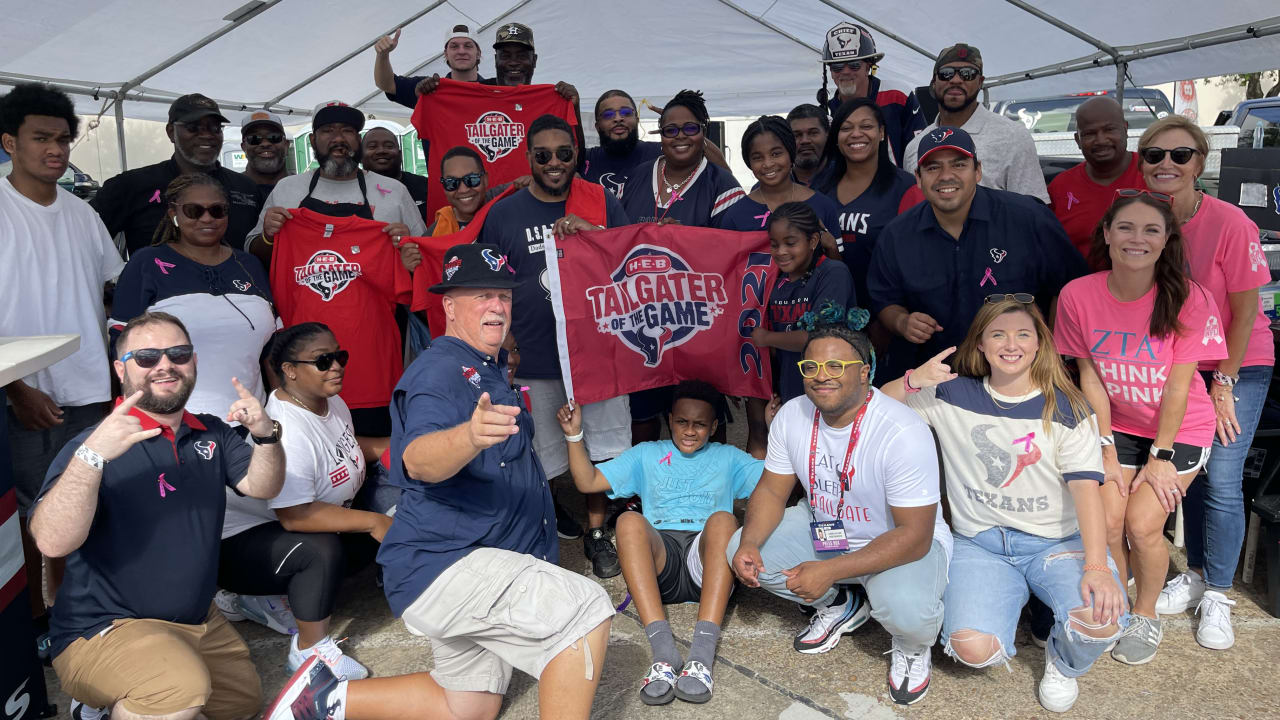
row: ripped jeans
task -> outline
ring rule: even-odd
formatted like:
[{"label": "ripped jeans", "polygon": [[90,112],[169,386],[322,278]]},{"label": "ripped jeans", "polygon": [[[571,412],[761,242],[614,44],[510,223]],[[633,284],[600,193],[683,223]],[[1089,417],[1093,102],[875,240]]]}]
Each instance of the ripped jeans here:
[{"label": "ripped jeans", "polygon": [[[1003,662],[1015,655],[1014,638],[1021,611],[1031,592],[1053,610],[1055,619],[1047,649],[1058,670],[1068,677],[1079,677],[1086,672],[1126,624],[1127,616],[1115,624],[1116,630],[1105,638],[1089,637],[1074,627],[1067,629],[1069,613],[1085,604],[1080,593],[1084,559],[1083,545],[1079,533],[1065,538],[1046,538],[1005,527],[993,527],[970,538],[955,532],[949,583],[944,596],[944,616],[942,639],[947,655],[959,660],[952,646],[953,634],[967,630],[994,636],[1001,647],[984,666]],[[1114,565],[1108,556],[1108,563],[1117,582]]]}]

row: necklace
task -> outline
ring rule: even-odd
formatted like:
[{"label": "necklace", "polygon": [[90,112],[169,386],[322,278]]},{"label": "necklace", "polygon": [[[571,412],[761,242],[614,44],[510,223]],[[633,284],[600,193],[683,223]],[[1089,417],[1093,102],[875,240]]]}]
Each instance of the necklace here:
[{"label": "necklace", "polygon": [[1184,220],[1180,220],[1180,224],[1184,224],[1194,218],[1201,206],[1204,195],[1204,192],[1197,191],[1197,199],[1192,211]]},{"label": "necklace", "polygon": [[983,382],[989,396],[996,407],[1002,410],[1011,410],[1016,408],[1026,401],[1028,398],[1024,397],[1024,399],[1007,406],[1002,404],[995,396],[997,391],[990,387],[989,378]]},{"label": "necklace", "polygon": [[285,391],[287,395],[295,401],[300,406],[318,416],[323,414],[314,410],[310,406],[295,395],[293,393],[282,387],[281,389]]},{"label": "necklace", "polygon": [[664,157],[660,171],[660,176],[665,188],[669,194],[674,194],[680,190],[692,177],[696,170],[696,166],[692,169],[686,177],[677,182],[673,182],[669,181],[666,175],[667,162]]}]

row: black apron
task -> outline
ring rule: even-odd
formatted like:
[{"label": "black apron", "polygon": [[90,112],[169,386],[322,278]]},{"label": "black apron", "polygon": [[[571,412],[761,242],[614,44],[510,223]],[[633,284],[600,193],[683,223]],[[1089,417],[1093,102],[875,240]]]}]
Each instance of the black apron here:
[{"label": "black apron", "polygon": [[311,197],[321,176],[321,172],[317,169],[310,182],[308,192],[299,205],[300,208],[307,209],[320,214],[335,217],[357,217],[372,220],[372,209],[368,202],[367,189],[363,171],[357,171],[356,178],[364,203],[327,203]]}]

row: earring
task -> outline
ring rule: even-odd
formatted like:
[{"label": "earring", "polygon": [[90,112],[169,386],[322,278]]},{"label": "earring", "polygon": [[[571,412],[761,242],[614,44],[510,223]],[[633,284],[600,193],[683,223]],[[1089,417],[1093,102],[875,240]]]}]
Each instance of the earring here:
[{"label": "earring", "polygon": [[289,378],[290,381],[296,381],[296,375],[290,375]]},{"label": "earring", "polygon": [[175,227],[179,227],[179,223],[176,217],[177,216],[172,216],[172,221]]}]

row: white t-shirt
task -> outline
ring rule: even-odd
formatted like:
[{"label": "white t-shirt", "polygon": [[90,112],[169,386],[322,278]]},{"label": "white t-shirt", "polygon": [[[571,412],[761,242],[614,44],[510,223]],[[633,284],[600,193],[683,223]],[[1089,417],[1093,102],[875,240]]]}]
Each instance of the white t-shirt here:
[{"label": "white t-shirt", "polygon": [[45,393],[59,406],[78,406],[110,400],[110,364],[107,353],[103,285],[117,277],[125,264],[96,212],[86,203],[60,187],[52,205],[45,207],[20,194],[7,178],[0,180],[0,264],[6,281],[0,283],[0,336],[21,336],[67,334],[80,334],[80,348],[68,357],[22,380]]},{"label": "white t-shirt", "polygon": [[[426,226],[420,211],[404,185],[399,181],[372,172],[362,171],[365,176],[368,203],[372,206],[372,217],[375,221],[405,223],[413,236],[426,236]],[[275,186],[266,200],[254,229],[244,238],[244,242],[262,232],[266,210],[272,207],[297,208],[307,195],[312,178],[318,169],[283,178]],[[321,176],[311,197],[322,202],[331,203],[364,203],[357,180],[336,181]]]},{"label": "white t-shirt", "polygon": [[1078,531],[1078,519],[1068,484],[1072,480],[1103,482],[1102,459],[1094,415],[1077,421],[1064,394],[1056,395],[1057,413],[1047,436],[1041,419],[1046,400],[1040,391],[1017,397],[1000,395],[991,389],[987,380],[962,377],[907,395],[907,404],[936,430],[945,464],[951,519],[957,533],[970,537],[997,525],[1048,538],[1064,538]]},{"label": "white t-shirt", "polygon": [[365,464],[363,453],[356,440],[349,409],[338,395],[328,399],[328,414],[319,416],[290,402],[280,401],[272,391],[265,407],[267,414],[282,426],[281,444],[286,456],[285,480],[281,491],[275,498],[264,500],[241,496],[228,489],[226,510],[222,539],[227,538],[263,523],[278,520],[273,510],[317,501],[349,508],[364,480]]},{"label": "white t-shirt", "polygon": [[[860,438],[853,455],[854,476],[845,495],[843,518],[850,551],[862,548],[872,540],[896,526],[890,507],[917,507],[938,503],[933,536],[951,556],[952,534],[942,518],[938,461],[933,438],[927,425],[910,409],[876,390],[861,424]],[[803,394],[787,402],[778,413],[770,428],[765,469],[775,473],[796,475],[818,520],[833,520],[842,489],[839,476],[854,424],[838,429],[830,428],[820,416],[815,465],[816,497],[810,497],[809,469],[810,443],[816,406]]]}]

